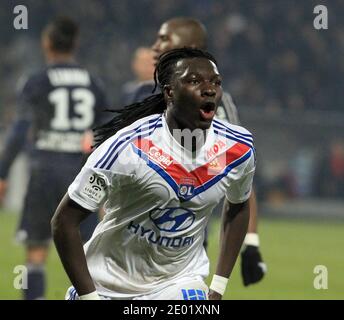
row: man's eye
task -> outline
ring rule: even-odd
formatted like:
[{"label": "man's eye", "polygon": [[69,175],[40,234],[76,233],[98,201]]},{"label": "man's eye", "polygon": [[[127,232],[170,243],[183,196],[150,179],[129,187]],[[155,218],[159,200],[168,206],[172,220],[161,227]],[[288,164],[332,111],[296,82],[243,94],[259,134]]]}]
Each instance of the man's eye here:
[{"label": "man's eye", "polygon": [[190,79],[189,82],[191,84],[199,84],[199,81],[196,79]]},{"label": "man's eye", "polygon": [[220,86],[222,85],[222,81],[221,80],[217,80],[216,82],[215,80],[215,85]]}]

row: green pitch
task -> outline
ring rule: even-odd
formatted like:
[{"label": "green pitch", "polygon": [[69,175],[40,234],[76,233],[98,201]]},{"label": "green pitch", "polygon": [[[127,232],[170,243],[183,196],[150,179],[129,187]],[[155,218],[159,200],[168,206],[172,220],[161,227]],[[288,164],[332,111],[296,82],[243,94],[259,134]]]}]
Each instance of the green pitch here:
[{"label": "green pitch", "polygon": [[[224,299],[344,299],[344,221],[320,221],[274,220],[260,219],[259,229],[261,241],[262,255],[268,266],[268,273],[263,281],[255,285],[246,288],[242,285],[239,266],[238,262],[233,273]],[[24,252],[21,246],[14,243],[13,236],[17,218],[16,215],[0,211],[0,299],[21,299],[21,292],[13,287],[13,282],[18,275],[13,272],[16,265],[22,265],[24,261]],[[47,295],[48,299],[62,299],[69,284],[55,250],[52,250],[47,264],[48,278],[47,276],[48,290]],[[316,290],[312,284],[316,276],[313,272],[315,265],[323,265],[327,267],[328,273],[328,290]],[[210,245],[209,249],[212,271],[214,271],[218,245],[219,223],[214,221],[211,228]]]}]

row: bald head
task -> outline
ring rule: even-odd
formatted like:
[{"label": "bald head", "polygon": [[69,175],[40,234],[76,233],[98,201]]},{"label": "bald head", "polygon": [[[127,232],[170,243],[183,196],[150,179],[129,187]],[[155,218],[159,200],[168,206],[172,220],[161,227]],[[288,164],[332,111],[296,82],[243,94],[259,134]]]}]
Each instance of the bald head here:
[{"label": "bald head", "polygon": [[181,17],[177,18],[174,18],[164,23],[170,25],[171,31],[179,35],[183,43],[187,46],[202,49],[206,49],[207,33],[205,28],[203,24],[198,20],[193,18],[188,18]]},{"label": "bald head", "polygon": [[183,17],[177,17],[169,20],[162,24],[158,33],[158,36],[156,41],[152,48],[156,54],[156,58],[167,51],[174,49],[186,47],[190,47],[202,49],[206,48],[207,37],[207,33],[205,28],[203,24],[198,20],[193,18]]}]

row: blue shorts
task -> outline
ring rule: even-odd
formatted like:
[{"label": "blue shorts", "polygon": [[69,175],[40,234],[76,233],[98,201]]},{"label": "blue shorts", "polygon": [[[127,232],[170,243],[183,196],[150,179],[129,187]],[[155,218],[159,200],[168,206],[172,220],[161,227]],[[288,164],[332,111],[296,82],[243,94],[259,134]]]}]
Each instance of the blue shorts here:
[{"label": "blue shorts", "polygon": [[[36,165],[31,167],[30,177],[24,202],[23,210],[17,231],[16,237],[18,241],[26,243],[28,245],[48,245],[51,239],[51,227],[50,222],[60,202],[66,193],[69,186],[79,172],[80,167],[68,163],[63,166],[53,167]],[[87,218],[81,225],[81,233],[83,241],[87,241],[92,234],[95,227],[98,223],[98,214],[90,214]]]}]

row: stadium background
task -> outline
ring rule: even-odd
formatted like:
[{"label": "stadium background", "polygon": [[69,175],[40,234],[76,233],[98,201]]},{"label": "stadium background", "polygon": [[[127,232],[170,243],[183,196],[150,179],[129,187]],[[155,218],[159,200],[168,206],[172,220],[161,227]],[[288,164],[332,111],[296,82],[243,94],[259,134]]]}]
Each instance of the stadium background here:
[{"label": "stadium background", "polygon": [[[1,149],[6,130],[14,115],[16,86],[20,78],[42,66],[44,62],[39,43],[41,28],[57,15],[69,15],[81,24],[81,36],[78,57],[80,62],[103,79],[113,108],[119,107],[122,87],[133,78],[130,68],[130,60],[135,49],[140,46],[148,46],[153,43],[160,24],[167,19],[176,16],[194,16],[204,22],[209,32],[209,50],[217,57],[224,80],[224,88],[231,93],[238,107],[242,124],[254,133],[258,157],[258,167],[255,181],[259,202],[261,249],[269,270],[263,282],[247,288],[242,286],[237,264],[225,299],[344,299],[344,259],[342,251],[344,244],[344,118],[343,106],[344,36],[344,3],[340,0],[323,1],[265,0],[240,1],[180,0],[151,1],[147,0],[127,1],[112,0],[100,1],[7,1],[0,2],[0,45],[1,49],[0,72],[0,143]],[[11,171],[10,188],[4,207],[0,210],[0,299],[20,299],[20,291],[13,288],[14,266],[24,263],[23,249],[14,243],[13,235],[27,179],[25,154],[21,154]],[[68,282],[54,250],[48,263],[48,297],[55,300],[62,297]],[[13,9],[18,3],[28,7],[28,30],[15,30],[13,26]],[[314,30],[314,7],[319,4],[327,5],[329,18],[328,30]],[[312,286],[315,275],[312,271],[317,264],[328,268],[328,290],[317,290]],[[218,236],[218,222],[215,218],[211,228],[210,257],[213,262],[216,255]]]}]

